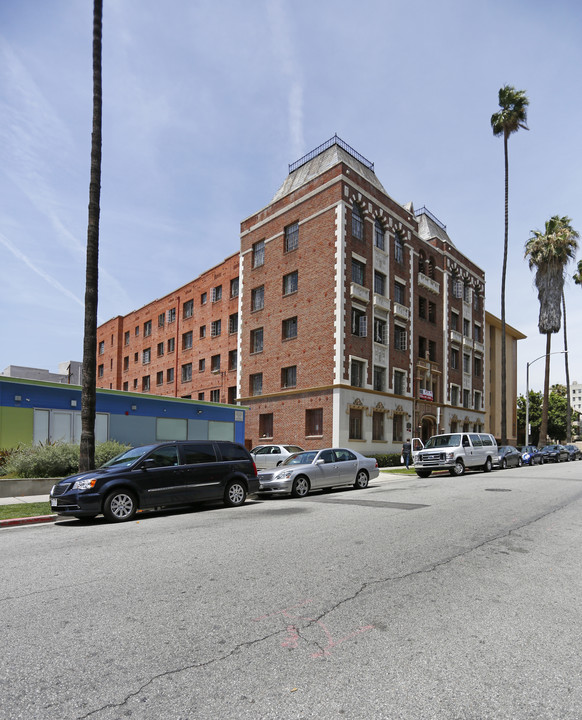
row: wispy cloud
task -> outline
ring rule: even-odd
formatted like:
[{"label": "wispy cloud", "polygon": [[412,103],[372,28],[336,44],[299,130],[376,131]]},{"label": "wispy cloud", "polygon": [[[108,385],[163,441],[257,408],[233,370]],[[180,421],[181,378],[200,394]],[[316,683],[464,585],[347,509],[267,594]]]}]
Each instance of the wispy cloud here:
[{"label": "wispy cloud", "polygon": [[280,58],[283,74],[289,82],[288,100],[289,110],[289,128],[294,153],[297,158],[304,153],[305,145],[303,127],[303,86],[300,69],[294,51],[294,46],[290,31],[291,24],[287,15],[284,0],[268,0],[267,5],[269,20],[273,37],[273,45]]}]

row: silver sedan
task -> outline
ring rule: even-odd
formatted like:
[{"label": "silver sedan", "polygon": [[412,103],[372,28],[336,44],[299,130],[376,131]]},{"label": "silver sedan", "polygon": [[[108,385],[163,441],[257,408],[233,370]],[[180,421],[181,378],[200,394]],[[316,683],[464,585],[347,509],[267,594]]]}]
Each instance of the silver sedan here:
[{"label": "silver sedan", "polygon": [[370,479],[378,477],[379,473],[377,461],[372,458],[368,458],[355,451],[343,448],[327,448],[322,450],[306,451],[289,456],[281,465],[274,469],[259,471],[259,493],[290,494],[294,497],[303,497],[313,490],[349,485],[361,489],[366,488]]}]

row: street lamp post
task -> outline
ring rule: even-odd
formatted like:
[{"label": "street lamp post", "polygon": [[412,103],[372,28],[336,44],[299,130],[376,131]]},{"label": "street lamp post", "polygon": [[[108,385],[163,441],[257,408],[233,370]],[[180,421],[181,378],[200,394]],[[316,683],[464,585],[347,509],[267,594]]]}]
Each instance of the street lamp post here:
[{"label": "street lamp post", "polygon": [[[555,354],[567,354],[569,351],[554,351],[556,352],[547,353],[537,358],[530,362],[526,363],[526,409],[525,432],[525,445],[527,446],[529,443],[529,367],[537,361],[550,355]],[[569,403],[569,397],[568,400]]]}]

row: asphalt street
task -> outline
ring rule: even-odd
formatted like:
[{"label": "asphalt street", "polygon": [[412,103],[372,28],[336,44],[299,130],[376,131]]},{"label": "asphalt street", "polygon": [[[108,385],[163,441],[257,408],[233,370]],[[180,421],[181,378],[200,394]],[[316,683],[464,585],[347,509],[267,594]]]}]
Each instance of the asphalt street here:
[{"label": "asphalt street", "polygon": [[233,719],[364,718],[469,720],[576,719],[582,717],[581,659],[582,631],[582,462],[452,476],[373,481],[367,490],[345,490],[299,499],[262,499],[239,508],[208,507],[144,515],[122,525],[64,519],[52,524],[4,529],[0,534],[0,718],[11,719]]}]

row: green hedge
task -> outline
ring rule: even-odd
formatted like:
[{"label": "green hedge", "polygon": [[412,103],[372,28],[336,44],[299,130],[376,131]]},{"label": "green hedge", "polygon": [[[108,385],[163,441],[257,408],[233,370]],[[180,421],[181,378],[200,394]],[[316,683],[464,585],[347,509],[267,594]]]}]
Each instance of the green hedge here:
[{"label": "green hedge", "polygon": [[366,456],[373,458],[377,460],[379,468],[400,466],[400,453],[387,453],[383,454],[371,454]]},{"label": "green hedge", "polygon": [[[7,455],[5,463],[0,467],[0,474],[18,478],[40,478],[63,477],[77,473],[79,469],[79,444],[57,442],[44,444],[22,446],[10,451]],[[97,468],[108,460],[125,451],[129,446],[113,441],[107,441],[96,446],[95,455],[95,464]]]}]

